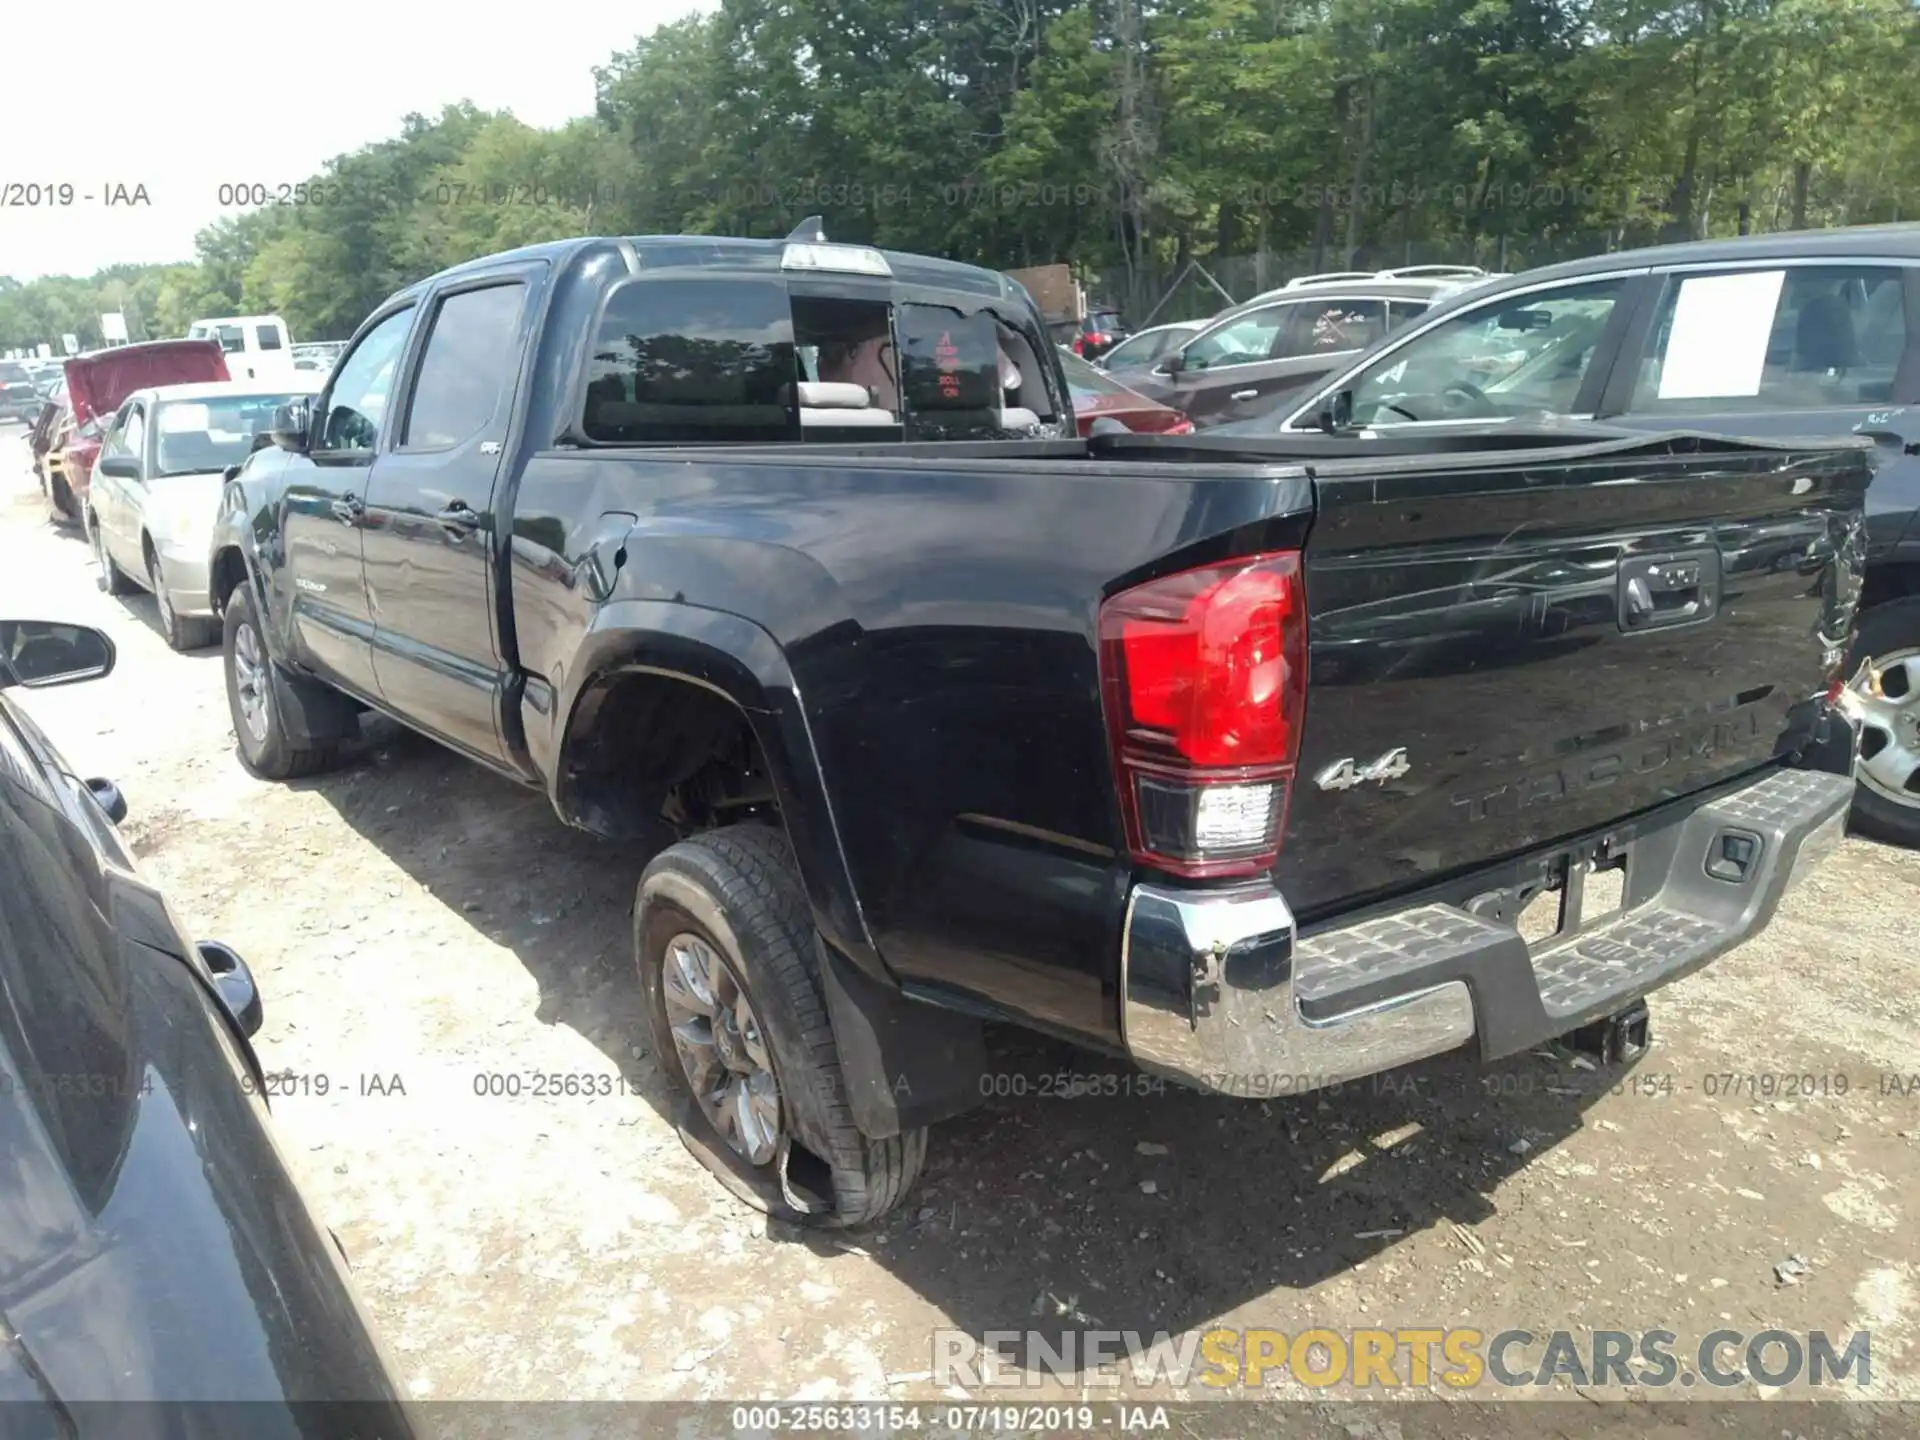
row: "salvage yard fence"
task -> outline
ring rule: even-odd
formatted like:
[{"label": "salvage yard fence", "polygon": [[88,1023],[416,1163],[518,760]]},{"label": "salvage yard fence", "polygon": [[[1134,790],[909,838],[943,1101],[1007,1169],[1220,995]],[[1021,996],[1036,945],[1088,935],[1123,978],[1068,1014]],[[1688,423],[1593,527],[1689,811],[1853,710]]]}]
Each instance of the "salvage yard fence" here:
[{"label": "salvage yard fence", "polygon": [[1280,286],[1296,276],[1340,270],[1372,271],[1426,264],[1477,265],[1490,271],[1515,271],[1622,249],[1614,232],[1598,231],[1549,238],[1488,236],[1469,244],[1416,242],[1364,246],[1349,256],[1338,248],[1267,251],[1241,255],[1201,257],[1196,266],[1185,259],[1147,262],[1135,268],[1112,267],[1092,273],[1087,286],[1088,302],[1096,308],[1118,308],[1132,327],[1208,319],[1228,306],[1223,290],[1238,304]]}]

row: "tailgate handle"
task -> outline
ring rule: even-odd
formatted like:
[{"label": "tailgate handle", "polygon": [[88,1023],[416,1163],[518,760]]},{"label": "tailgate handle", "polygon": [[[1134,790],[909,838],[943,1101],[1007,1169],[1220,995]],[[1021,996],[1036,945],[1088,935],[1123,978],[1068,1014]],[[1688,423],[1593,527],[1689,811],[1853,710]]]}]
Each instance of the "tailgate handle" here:
[{"label": "tailgate handle", "polygon": [[1619,627],[1624,631],[1641,631],[1698,622],[1709,618],[1717,605],[1721,583],[1718,549],[1628,560],[1621,565],[1619,584]]}]

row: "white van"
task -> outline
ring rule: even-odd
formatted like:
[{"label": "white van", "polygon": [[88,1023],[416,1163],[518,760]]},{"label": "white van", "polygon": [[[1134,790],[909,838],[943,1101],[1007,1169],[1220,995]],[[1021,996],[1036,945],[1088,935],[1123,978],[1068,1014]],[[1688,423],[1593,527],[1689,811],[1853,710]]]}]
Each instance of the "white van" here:
[{"label": "white van", "polygon": [[288,380],[295,376],[291,338],[285,323],[277,314],[198,319],[191,323],[186,339],[217,339],[225,353],[230,377],[235,380]]}]

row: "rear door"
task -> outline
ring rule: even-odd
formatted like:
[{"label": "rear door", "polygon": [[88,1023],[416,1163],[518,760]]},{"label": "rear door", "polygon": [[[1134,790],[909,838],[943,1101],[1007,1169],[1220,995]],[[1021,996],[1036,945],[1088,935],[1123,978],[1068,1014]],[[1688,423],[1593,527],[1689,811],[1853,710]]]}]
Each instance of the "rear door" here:
[{"label": "rear door", "polygon": [[507,756],[500,720],[507,678],[501,647],[496,580],[498,483],[521,368],[534,312],[531,302],[545,267],[519,267],[461,282],[433,298],[422,349],[405,396],[396,444],[379,458],[369,483],[362,539],[368,603],[374,626],[373,666],[382,699],[393,712],[472,755],[495,762]]},{"label": "rear door", "polygon": [[[108,554],[132,575],[145,574],[136,529],[138,508],[133,494],[140,481],[104,474],[96,460],[88,497]],[[128,401],[113,419],[102,441],[100,460],[112,457],[140,460],[145,452],[145,406],[138,400]]]},{"label": "rear door", "polygon": [[1288,896],[1308,919],[1338,905],[1436,880],[1612,822],[1760,766],[1804,740],[1810,698],[1827,686],[1828,558],[1859,505],[1857,471],[1846,456],[1757,452],[1678,456],[1659,445],[1569,461],[1564,450],[1343,459],[1315,467],[1317,518],[1306,550],[1310,664],[1307,718],[1281,868]]}]

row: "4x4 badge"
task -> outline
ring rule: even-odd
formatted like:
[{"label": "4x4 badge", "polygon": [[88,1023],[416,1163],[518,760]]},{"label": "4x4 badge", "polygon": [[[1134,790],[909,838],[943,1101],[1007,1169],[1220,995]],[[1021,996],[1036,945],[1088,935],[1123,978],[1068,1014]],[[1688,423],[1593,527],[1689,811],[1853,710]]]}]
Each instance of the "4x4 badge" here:
[{"label": "4x4 badge", "polygon": [[1366,782],[1384,783],[1407,774],[1411,768],[1404,746],[1392,750],[1365,765],[1357,765],[1351,757],[1343,758],[1323,768],[1315,777],[1317,785],[1324,790],[1347,790]]}]

